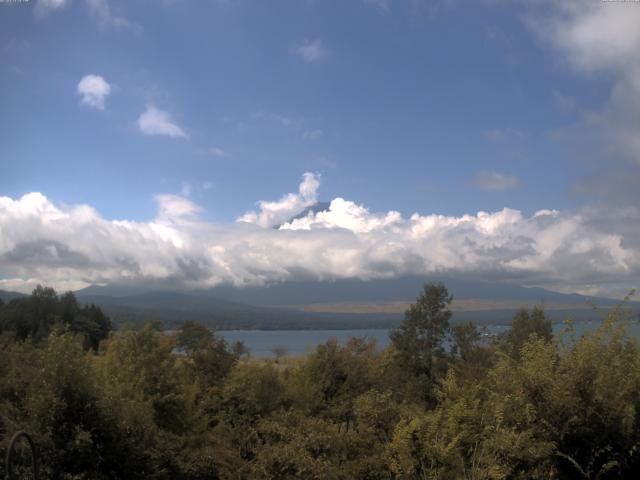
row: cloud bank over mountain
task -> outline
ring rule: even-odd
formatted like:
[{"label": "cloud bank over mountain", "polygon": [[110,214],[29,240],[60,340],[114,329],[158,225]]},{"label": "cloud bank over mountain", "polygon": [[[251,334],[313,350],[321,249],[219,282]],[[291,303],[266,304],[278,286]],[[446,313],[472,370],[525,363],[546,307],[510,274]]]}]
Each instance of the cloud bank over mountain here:
[{"label": "cloud bank over mountain", "polygon": [[308,215],[286,222],[317,200],[319,177],[305,172],[298,193],[285,195],[278,202],[259,201],[259,211],[246,214],[231,224],[213,224],[200,219],[201,207],[177,195],[157,195],[158,215],[150,222],[105,219],[89,205],[59,206],[39,192],[14,199],[0,196],[0,288],[27,291],[40,281],[61,289],[108,283],[143,283],[186,288],[205,288],[221,284],[258,285],[302,279],[389,278],[411,274],[459,274],[588,293],[638,284],[640,273],[640,231],[625,226],[626,213],[611,217],[593,209],[570,213],[543,209],[528,217],[513,209],[464,215],[459,217],[416,213],[407,218],[394,211],[375,213],[352,201],[335,197],[326,211],[309,210]]}]

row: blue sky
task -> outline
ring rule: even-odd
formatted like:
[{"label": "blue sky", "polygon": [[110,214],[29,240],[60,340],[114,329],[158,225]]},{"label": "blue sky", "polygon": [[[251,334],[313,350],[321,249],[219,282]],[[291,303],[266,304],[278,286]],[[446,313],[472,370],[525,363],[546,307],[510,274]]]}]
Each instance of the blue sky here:
[{"label": "blue sky", "polygon": [[[367,2],[243,1],[183,1],[111,2],[112,15],[125,17],[129,26],[107,25],[89,15],[88,7],[78,0],[43,17],[34,14],[33,3],[4,6],[1,12],[3,52],[1,154],[6,163],[0,189],[12,197],[36,190],[64,203],[90,202],[104,215],[115,218],[149,219],[155,212],[153,195],[163,192],[180,193],[183,183],[212,182],[206,191],[193,191],[213,219],[233,219],[262,198],[271,198],[285,192],[308,169],[323,175],[322,198],[348,195],[375,210],[431,211],[450,215],[509,206],[530,212],[543,208],[562,208],[576,204],[568,189],[579,171],[549,134],[572,120],[572,115],[556,107],[554,92],[596,104],[607,91],[577,76],[538,45],[513,8],[487,7],[476,2],[443,9],[436,13],[414,12],[409,1],[393,3],[386,12]],[[188,140],[140,135],[135,122],[149,102],[168,113],[190,135]],[[113,87],[103,111],[82,107],[75,89],[79,80],[89,73],[101,76]],[[518,186],[504,191],[486,191],[473,182],[479,172],[494,172],[518,177]],[[305,42],[318,42],[326,57],[307,61],[294,51]],[[226,157],[202,154],[213,147],[226,152]]]},{"label": "blue sky", "polygon": [[[623,99],[640,89],[635,83],[640,6],[571,0],[561,7],[545,1],[297,0],[283,1],[217,0],[199,1],[37,0],[0,6],[0,196],[17,199],[30,192],[40,192],[55,206],[90,204],[104,219],[150,222],[158,215],[158,195],[173,194],[199,206],[199,219],[218,224],[229,224],[262,199],[276,200],[296,188],[304,171],[316,174],[322,183],[313,198],[328,201],[342,196],[375,212],[399,211],[405,219],[415,212],[451,216],[516,209],[527,219],[543,208],[575,214],[589,208],[628,208],[638,197],[629,179],[637,178],[640,149],[633,139],[640,111]],[[603,48],[591,48],[604,31]],[[80,88],[83,77],[98,79]]]}]

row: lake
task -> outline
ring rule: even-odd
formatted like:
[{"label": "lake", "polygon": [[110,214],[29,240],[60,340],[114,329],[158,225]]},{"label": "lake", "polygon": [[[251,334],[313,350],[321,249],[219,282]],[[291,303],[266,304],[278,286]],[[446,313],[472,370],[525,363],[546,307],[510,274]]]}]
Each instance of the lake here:
[{"label": "lake", "polygon": [[[336,338],[340,344],[344,344],[352,337],[365,337],[375,339],[379,348],[383,348],[389,345],[389,329],[354,329],[352,330],[275,330],[271,331],[255,330],[240,330],[220,331],[216,332],[230,344],[236,341],[242,341],[249,349],[252,357],[274,357],[272,350],[275,346],[287,348],[287,356],[301,356],[307,354],[315,349],[317,345],[324,343],[331,338]],[[599,321],[575,322],[576,335],[579,336],[586,332],[595,330],[600,325]],[[487,332],[491,334],[500,334],[510,327],[503,325],[488,325]],[[630,330],[634,335],[640,335],[640,327],[637,322],[632,322]],[[563,323],[556,323],[553,327],[556,333],[563,327]]]}]

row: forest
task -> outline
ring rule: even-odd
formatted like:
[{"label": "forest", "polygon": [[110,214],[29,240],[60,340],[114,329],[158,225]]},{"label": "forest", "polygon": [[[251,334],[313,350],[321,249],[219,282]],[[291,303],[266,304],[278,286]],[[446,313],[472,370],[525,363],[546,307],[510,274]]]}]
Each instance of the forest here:
[{"label": "forest", "polygon": [[571,321],[554,337],[550,321],[542,307],[518,311],[505,335],[487,340],[472,323],[458,324],[451,321],[451,297],[443,284],[425,284],[399,327],[391,332],[391,346],[381,350],[368,338],[354,338],[344,345],[330,340],[302,358],[253,359],[242,344],[229,345],[206,326],[186,321],[176,333],[163,332],[158,324],[113,329],[109,319],[98,307],[79,304],[72,292],[59,295],[50,288],[38,287],[31,296],[0,303],[0,448],[2,463],[11,434],[22,429],[31,434],[37,446],[42,479],[488,479],[637,479],[640,466],[640,343],[627,330],[633,320],[623,304],[603,315],[599,329],[577,337]]}]

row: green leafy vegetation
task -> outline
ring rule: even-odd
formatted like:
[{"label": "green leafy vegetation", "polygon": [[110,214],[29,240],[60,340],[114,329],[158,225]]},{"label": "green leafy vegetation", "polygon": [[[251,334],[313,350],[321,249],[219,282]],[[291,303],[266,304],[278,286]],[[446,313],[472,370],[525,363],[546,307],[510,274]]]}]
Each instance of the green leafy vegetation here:
[{"label": "green leafy vegetation", "polygon": [[635,478],[640,470],[640,343],[626,331],[630,321],[622,307],[610,312],[597,330],[577,339],[570,322],[559,336],[552,338],[549,320],[541,308],[517,312],[511,329],[494,341],[486,342],[473,324],[449,325],[451,297],[443,284],[427,284],[406,314],[404,322],[391,335],[392,345],[380,351],[371,340],[355,338],[342,346],[332,339],[302,359],[279,355],[276,360],[250,358],[242,344],[230,345],[202,325],[187,321],[175,335],[160,331],[154,325],[110,331],[110,323],[98,307],[79,306],[71,293],[57,295],[53,290],[40,287],[28,298],[14,299],[0,305],[0,454],[4,455],[11,433],[23,429],[32,433],[40,450],[43,478],[50,479],[498,479],[600,479]]}]

